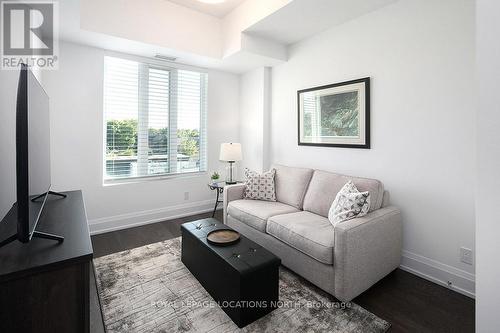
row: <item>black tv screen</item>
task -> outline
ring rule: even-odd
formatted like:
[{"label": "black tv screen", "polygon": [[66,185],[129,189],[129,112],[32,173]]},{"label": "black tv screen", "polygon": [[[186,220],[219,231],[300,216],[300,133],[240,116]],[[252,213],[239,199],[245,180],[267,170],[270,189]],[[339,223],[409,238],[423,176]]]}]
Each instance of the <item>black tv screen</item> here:
[{"label": "black tv screen", "polygon": [[17,224],[17,234],[19,240],[23,242],[29,241],[41,214],[51,184],[50,167],[50,133],[49,100],[48,96],[37,79],[27,66],[22,66],[18,86],[16,113],[16,156]]}]

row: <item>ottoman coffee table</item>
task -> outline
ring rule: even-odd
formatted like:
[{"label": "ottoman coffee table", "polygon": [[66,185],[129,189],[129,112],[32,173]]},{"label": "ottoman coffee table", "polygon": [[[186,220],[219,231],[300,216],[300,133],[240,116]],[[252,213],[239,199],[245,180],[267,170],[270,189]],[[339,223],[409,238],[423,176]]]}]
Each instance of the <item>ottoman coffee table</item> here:
[{"label": "ottoman coffee table", "polygon": [[238,327],[243,327],[275,309],[279,298],[279,268],[281,260],[273,254],[254,242],[241,235],[239,241],[233,245],[223,246],[213,245],[207,242],[207,236],[210,231],[221,229],[232,229],[212,218],[181,224],[182,240],[182,250],[181,259],[184,264]]}]

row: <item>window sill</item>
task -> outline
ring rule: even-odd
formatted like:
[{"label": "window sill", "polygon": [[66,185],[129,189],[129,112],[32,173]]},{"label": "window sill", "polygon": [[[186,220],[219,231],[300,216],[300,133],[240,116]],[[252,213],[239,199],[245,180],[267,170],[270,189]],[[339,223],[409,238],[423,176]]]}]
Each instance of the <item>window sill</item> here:
[{"label": "window sill", "polygon": [[196,171],[198,172],[180,173],[176,174],[151,176],[136,177],[115,179],[107,179],[103,180],[103,186],[111,186],[129,184],[141,183],[155,181],[162,181],[174,179],[191,178],[203,176],[207,176],[208,175],[207,171]]}]

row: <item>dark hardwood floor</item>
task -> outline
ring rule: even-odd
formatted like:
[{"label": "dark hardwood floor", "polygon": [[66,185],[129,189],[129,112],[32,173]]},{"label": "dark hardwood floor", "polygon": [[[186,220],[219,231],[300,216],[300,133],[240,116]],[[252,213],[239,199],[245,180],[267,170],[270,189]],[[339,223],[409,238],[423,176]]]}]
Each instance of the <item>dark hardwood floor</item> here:
[{"label": "dark hardwood floor", "polygon": [[[389,332],[474,332],[475,322],[475,304],[474,300],[404,271],[397,269],[360,296],[352,301],[393,324]],[[207,213],[162,222],[129,229],[92,236],[94,257],[98,257],[113,253],[180,236],[180,225],[186,222],[211,216]],[[104,332],[95,283],[91,283],[91,332]],[[217,211],[216,218],[222,220],[222,211]],[[92,271],[91,282],[95,281]]]}]

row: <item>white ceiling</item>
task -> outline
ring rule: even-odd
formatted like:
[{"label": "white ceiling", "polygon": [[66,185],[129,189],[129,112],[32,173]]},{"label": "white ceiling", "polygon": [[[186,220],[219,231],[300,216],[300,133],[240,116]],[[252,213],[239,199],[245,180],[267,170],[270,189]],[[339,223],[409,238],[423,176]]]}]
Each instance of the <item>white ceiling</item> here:
[{"label": "white ceiling", "polygon": [[[220,31],[220,33],[229,32],[240,37],[238,48],[227,54],[223,52],[221,56],[215,55],[202,48],[194,50],[190,44],[177,47],[174,40],[164,40],[154,43],[137,32],[140,31],[148,33],[143,24],[134,23],[134,34],[113,34],[92,25],[81,24],[81,13],[96,18],[92,10],[97,6],[106,12],[106,8],[115,15],[115,21],[130,22],[130,15],[135,15],[135,9],[131,11],[129,6],[120,11],[114,9],[113,4],[120,5],[124,0],[107,0],[108,7],[103,6],[104,0],[60,0],[60,15],[59,36],[60,40],[92,46],[113,51],[150,57],[158,53],[178,58],[177,62],[206,68],[212,68],[237,73],[242,73],[259,67],[276,65],[286,60],[286,46],[318,33],[324,30],[399,0],[294,0],[249,25],[245,30],[240,31],[241,27],[225,27],[234,30]],[[147,10],[162,10],[160,4],[167,4],[166,13],[160,15],[160,20],[176,14],[175,9],[180,9],[181,14],[187,17],[179,22],[179,29],[184,29],[195,36],[206,39],[203,34],[207,23],[195,25],[190,20],[193,15],[187,15],[185,8],[175,6],[173,2],[185,4],[199,2],[194,0],[151,0],[156,6],[145,7],[143,11],[137,15],[139,21],[148,18]],[[227,0],[226,6],[236,7],[246,0]],[[266,6],[272,0],[259,0],[261,5]],[[214,17],[206,16],[208,22],[221,20]],[[241,13],[233,12],[239,20],[243,19]],[[197,38],[187,39],[197,45]],[[137,0],[127,0],[132,3]],[[199,14],[192,9],[193,14]]]},{"label": "white ceiling", "polygon": [[245,30],[246,33],[280,43],[287,45],[294,43],[330,28],[388,5],[399,0],[294,0],[279,10],[266,17]]},{"label": "white ceiling", "polygon": [[226,15],[246,0],[218,0],[223,2],[217,3],[205,3],[201,1],[197,0],[167,0],[169,1],[198,11],[206,14],[221,18]]}]

